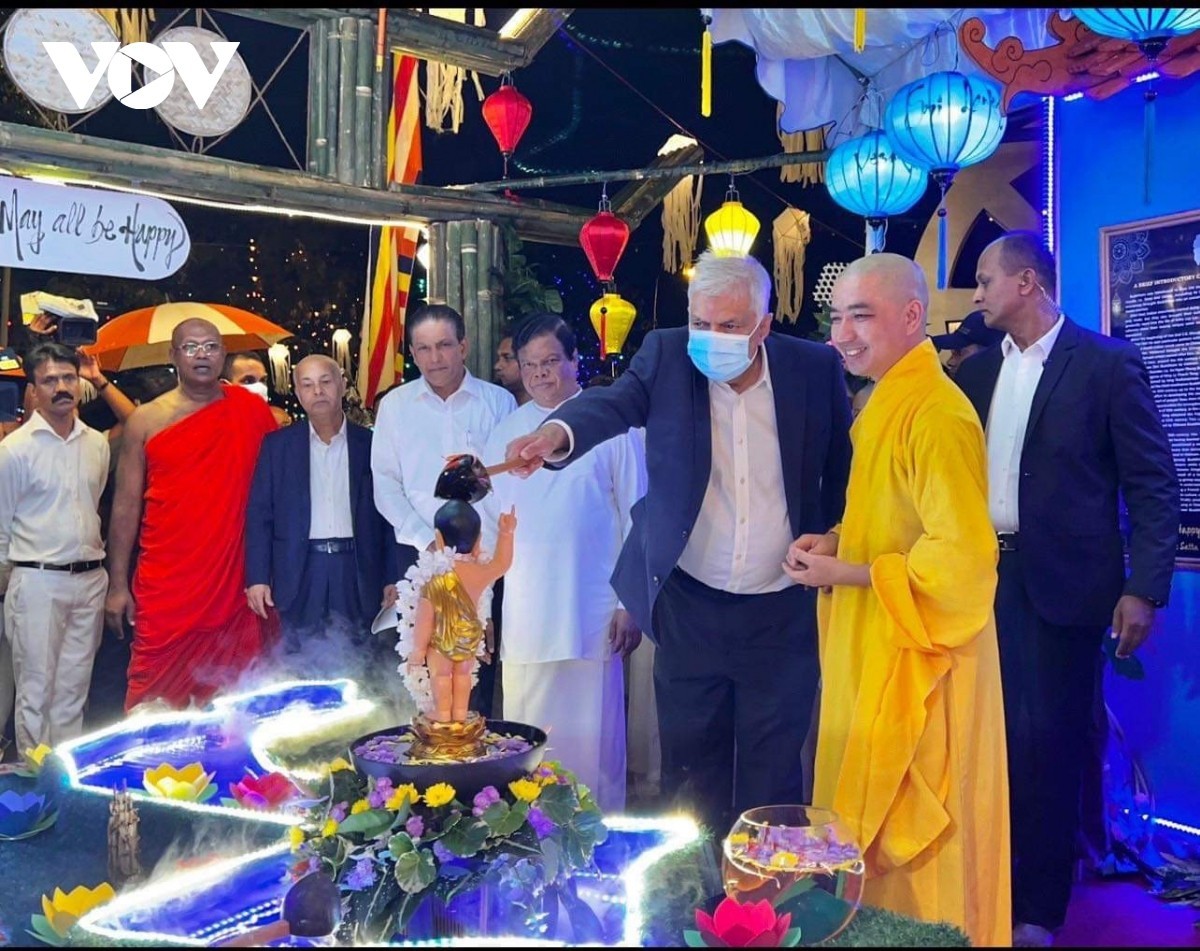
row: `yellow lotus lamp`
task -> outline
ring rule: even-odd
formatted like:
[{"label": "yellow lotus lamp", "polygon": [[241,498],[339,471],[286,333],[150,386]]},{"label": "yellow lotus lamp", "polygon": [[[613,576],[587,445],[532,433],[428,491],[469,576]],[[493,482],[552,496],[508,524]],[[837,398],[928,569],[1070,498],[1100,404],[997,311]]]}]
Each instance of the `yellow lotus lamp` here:
[{"label": "yellow lotus lamp", "polygon": [[601,350],[601,358],[605,359],[611,354],[620,352],[636,317],[636,307],[616,293],[606,293],[590,307],[589,315],[592,325],[599,338]]},{"label": "yellow lotus lamp", "polygon": [[94,908],[115,898],[114,888],[105,881],[93,889],[80,885],[67,894],[57,887],[52,896],[42,895],[43,915],[33,915],[31,919],[32,933],[45,943],[54,946],[66,946],[67,935],[79,919]]},{"label": "yellow lotus lamp", "polygon": [[212,781],[215,773],[206,773],[201,763],[195,762],[179,768],[167,763],[145,771],[143,778],[143,786],[152,796],[180,801],[197,802],[204,802],[217,793],[217,787]]},{"label": "yellow lotus lamp", "polygon": [[711,251],[719,257],[747,257],[760,228],[760,221],[742,205],[731,176],[730,185],[723,205],[705,219],[704,225]]}]

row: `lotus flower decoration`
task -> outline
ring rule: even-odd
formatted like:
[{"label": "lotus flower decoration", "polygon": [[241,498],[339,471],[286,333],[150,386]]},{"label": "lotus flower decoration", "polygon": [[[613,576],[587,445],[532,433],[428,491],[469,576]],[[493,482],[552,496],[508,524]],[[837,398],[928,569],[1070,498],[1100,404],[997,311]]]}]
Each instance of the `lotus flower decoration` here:
[{"label": "lotus flower decoration", "polygon": [[20,792],[10,788],[0,792],[0,841],[11,840],[28,837],[49,827],[57,818],[57,811],[47,807],[47,797],[45,793],[37,792]]},{"label": "lotus flower decoration", "polygon": [[216,794],[218,788],[211,782],[215,774],[205,772],[202,763],[196,762],[177,768],[168,762],[144,772],[143,786],[151,796],[175,800],[201,803],[206,801]]},{"label": "lotus flower decoration", "polygon": [[240,806],[247,809],[266,811],[278,809],[299,795],[299,789],[281,772],[270,772],[260,777],[249,772],[240,782],[228,784],[232,799],[222,801],[226,804]]},{"label": "lotus flower decoration", "polygon": [[114,888],[105,881],[93,889],[80,885],[67,894],[57,887],[52,896],[42,895],[43,915],[33,915],[31,919],[32,929],[30,933],[45,943],[54,946],[64,946],[68,944],[67,935],[76,922],[88,912],[115,897]]},{"label": "lotus flower decoration", "polygon": [[691,947],[794,947],[800,943],[800,928],[789,929],[792,915],[777,913],[769,900],[743,904],[731,898],[724,898],[711,916],[699,909],[694,912],[698,931],[684,931],[685,942]]}]

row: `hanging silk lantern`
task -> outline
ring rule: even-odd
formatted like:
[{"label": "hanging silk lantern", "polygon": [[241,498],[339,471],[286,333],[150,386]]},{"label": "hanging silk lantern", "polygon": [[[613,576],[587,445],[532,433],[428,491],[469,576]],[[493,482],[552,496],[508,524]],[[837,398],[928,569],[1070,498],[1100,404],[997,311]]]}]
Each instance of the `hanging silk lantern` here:
[{"label": "hanging silk lantern", "polygon": [[629,226],[611,212],[611,205],[606,193],[602,193],[598,214],[583,225],[579,234],[579,242],[597,279],[604,283],[612,282],[615,269],[627,245],[630,234]]},{"label": "hanging silk lantern", "polygon": [[497,143],[504,159],[504,178],[507,178],[507,162],[530,123],[532,114],[532,106],[529,100],[514,88],[510,74],[504,73],[500,88],[485,99],[482,104],[483,116]]},{"label": "hanging silk lantern", "polygon": [[351,378],[351,365],[350,346],[352,335],[347,328],[338,328],[333,331],[331,339],[332,356],[345,373],[347,379]]},{"label": "hanging silk lantern", "polygon": [[873,253],[883,250],[886,218],[902,213],[913,207],[925,192],[929,175],[924,167],[912,164],[897,155],[895,147],[883,131],[875,130],[843,143],[835,148],[826,163],[825,185],[832,199],[842,207],[865,218],[867,223],[866,252]]},{"label": "hanging silk lantern", "polygon": [[602,359],[606,359],[611,354],[619,354],[636,317],[636,307],[616,293],[606,293],[591,306],[589,313],[590,320],[599,338]]},{"label": "hanging silk lantern", "polygon": [[704,224],[710,248],[717,257],[747,257],[760,228],[760,221],[742,206],[732,177],[723,205],[705,219]]},{"label": "hanging silk lantern", "polygon": [[1001,110],[1001,87],[989,78],[969,77],[956,71],[942,71],[909,83],[897,91],[885,110],[885,130],[898,155],[911,164],[927,168],[942,192],[938,210],[939,226],[938,289],[946,288],[946,219],[945,194],[958,170],[988,158],[998,148],[1007,122]]},{"label": "hanging silk lantern", "polygon": [[[1170,39],[1200,29],[1200,8],[1072,8],[1072,13],[1091,30],[1099,35],[1135,42],[1152,67]],[[1151,198],[1152,146],[1155,127],[1155,112],[1154,103],[1157,95],[1151,77],[1144,90],[1144,120],[1143,124],[1144,166],[1144,202],[1149,205]]]},{"label": "hanging silk lantern", "polygon": [[789,206],[773,221],[772,242],[774,253],[774,281],[777,299],[776,316],[782,321],[794,321],[799,317],[803,299],[804,279],[804,266],[807,246],[812,237],[811,220],[808,212]]},{"label": "hanging silk lantern", "polygon": [[291,390],[290,383],[290,351],[286,345],[277,342],[269,347],[267,353],[271,372],[273,389],[278,393],[285,395],[289,394]]}]

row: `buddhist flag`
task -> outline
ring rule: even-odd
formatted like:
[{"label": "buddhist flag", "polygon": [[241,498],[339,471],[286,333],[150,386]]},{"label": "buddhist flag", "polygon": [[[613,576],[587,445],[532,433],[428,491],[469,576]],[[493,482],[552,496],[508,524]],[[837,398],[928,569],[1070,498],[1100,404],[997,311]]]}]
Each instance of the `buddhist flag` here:
[{"label": "buddhist flag", "polygon": [[[404,323],[420,228],[382,227],[380,231],[373,280],[369,281],[367,305],[364,309],[357,386],[365,407],[373,408],[376,397],[402,378],[404,369]],[[393,94],[386,138],[387,154],[387,182],[416,183],[422,169],[420,130],[420,105],[417,79],[419,60],[408,55],[393,55]]]}]

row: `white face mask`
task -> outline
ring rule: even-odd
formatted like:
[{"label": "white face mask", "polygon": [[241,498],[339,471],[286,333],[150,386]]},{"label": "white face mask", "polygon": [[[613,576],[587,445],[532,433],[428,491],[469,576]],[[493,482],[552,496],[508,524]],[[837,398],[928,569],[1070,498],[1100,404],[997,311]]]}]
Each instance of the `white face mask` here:
[{"label": "white face mask", "polygon": [[260,396],[265,401],[269,401],[269,393],[267,385],[261,381],[244,384],[239,384],[244,388]]}]

